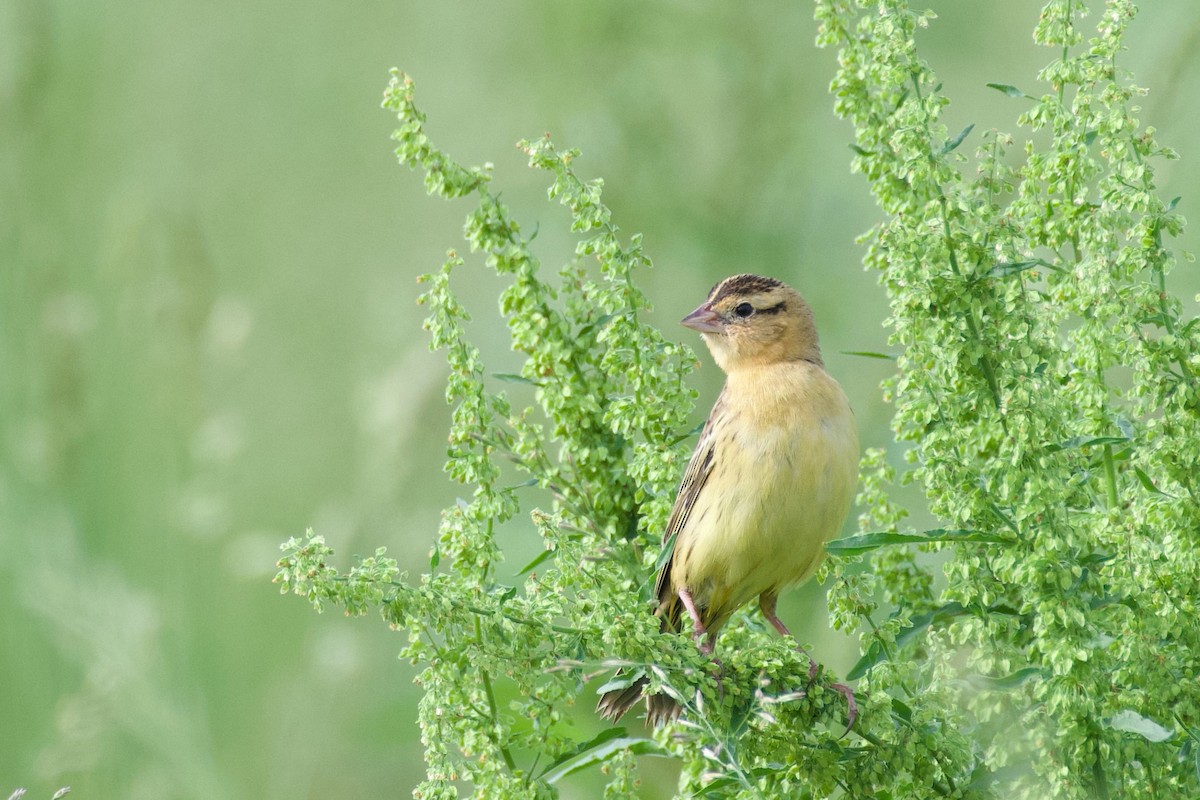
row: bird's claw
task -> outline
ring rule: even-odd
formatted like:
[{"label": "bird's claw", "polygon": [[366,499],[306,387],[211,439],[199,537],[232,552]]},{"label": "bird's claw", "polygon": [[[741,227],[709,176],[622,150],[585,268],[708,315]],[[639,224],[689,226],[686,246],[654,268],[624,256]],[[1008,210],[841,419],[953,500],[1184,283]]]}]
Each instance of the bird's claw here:
[{"label": "bird's claw", "polygon": [[718,700],[724,703],[724,690],[723,679],[725,672],[725,668],[723,663],[720,658],[713,657],[712,660],[717,668],[715,678]]},{"label": "bird's claw", "polygon": [[845,699],[847,703],[847,726],[845,731],[842,736],[847,735],[853,727],[858,715],[858,709],[854,693],[850,687],[840,683],[832,683],[830,688],[840,693]]},{"label": "bird's claw", "polygon": [[[837,683],[832,683],[829,687],[843,696],[847,704],[847,727],[842,736],[847,735],[853,727],[858,715],[858,707],[853,690],[845,684]],[[810,657],[810,664],[808,676],[810,686],[815,682],[820,670],[819,664]]]}]

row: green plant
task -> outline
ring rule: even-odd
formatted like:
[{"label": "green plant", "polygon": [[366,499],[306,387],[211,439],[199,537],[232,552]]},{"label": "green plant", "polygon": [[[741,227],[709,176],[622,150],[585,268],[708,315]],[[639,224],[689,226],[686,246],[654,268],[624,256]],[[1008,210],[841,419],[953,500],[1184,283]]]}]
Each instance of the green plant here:
[{"label": "green plant", "polygon": [[[1086,44],[1079,23],[1086,9],[1074,0],[1048,2],[1034,36],[1059,54],[1039,77],[1048,90],[1038,98],[1001,83],[994,88],[1028,106],[1018,122],[1031,133],[1022,149],[1001,132],[982,133],[973,161],[961,153],[974,128],[950,136],[940,118],[947,99],[915,48],[914,32],[930,19],[897,0],[872,4],[817,0],[821,45],[839,48],[835,110],[855,124],[855,168],[866,176],[886,218],[863,238],[892,303],[892,343],[901,353],[884,393],[896,405],[895,429],[911,465],[902,480],[920,484],[943,529],[914,532],[889,494],[894,470],[879,450],[866,454],[860,503],[863,534],[834,544],[825,572],[835,624],[862,635],[863,657],[849,677],[859,680],[860,718],[846,735],[843,705],[824,677],[808,687],[806,660],[788,643],[751,625],[735,625],[723,636],[724,692],[718,694],[709,663],[686,637],[662,636],[647,610],[662,528],[688,448],[691,354],[640,321],[647,302],[633,281],[649,264],[637,236],[622,240],[601,197],[602,183],[577,177],[574,151],[559,151],[547,137],[521,145],[572,217],[578,256],[551,280],[543,278],[526,236],[490,188],[491,168],[464,168],[428,141],[409,79],[394,73],[383,104],[398,115],[398,158],[423,170],[430,193],[475,200],[464,230],[472,251],[509,282],[499,301],[514,347],[526,358],[519,374],[489,375],[463,327],[468,316],[450,286],[464,259],[452,252],[423,295],[432,346],[447,353],[453,422],[447,471],[473,494],[445,512],[427,573],[411,581],[381,549],[341,574],[319,535],[288,541],[277,579],[285,590],[359,614],[374,607],[409,639],[403,655],[422,666],[420,719],[428,772],[415,797],[550,797],[563,776],[597,764],[607,771],[606,797],[636,796],[636,755],[674,756],[682,765],[680,796],[729,797],[1185,797],[1197,794],[1199,573],[1195,465],[1200,463],[1200,330],[1164,288],[1172,260],[1162,241],[1183,225],[1174,205],[1154,195],[1153,159],[1172,156],[1133,117],[1137,90],[1115,65],[1132,5],[1111,0]],[[686,707],[679,725],[644,739],[618,728],[580,737],[568,711],[600,671],[625,667],[609,684],[643,674]],[[504,585],[497,529],[525,510],[546,550]]]}]

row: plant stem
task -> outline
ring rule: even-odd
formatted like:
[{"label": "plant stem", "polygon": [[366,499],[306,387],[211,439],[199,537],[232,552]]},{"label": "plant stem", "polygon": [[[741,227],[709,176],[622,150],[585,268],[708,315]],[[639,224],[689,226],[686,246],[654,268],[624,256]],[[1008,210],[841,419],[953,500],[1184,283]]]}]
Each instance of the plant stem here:
[{"label": "plant stem", "polygon": [[[494,730],[499,726],[499,716],[494,693],[488,671],[481,667],[479,670],[489,708],[491,721]],[[493,729],[493,738],[510,772],[516,772],[516,765],[512,755],[506,744],[500,742]],[[482,627],[478,615],[474,620],[475,635],[477,644],[482,644]]]},{"label": "plant stem", "polygon": [[1110,509],[1116,509],[1119,505],[1119,498],[1116,472],[1112,448],[1110,444],[1103,445],[1103,460],[1105,472],[1108,505]]},{"label": "plant stem", "polygon": [[[929,128],[929,122],[927,114],[923,119],[927,145],[926,152],[931,171],[932,186],[936,192],[942,219],[942,231],[951,269],[955,276],[961,277],[954,241],[951,232],[949,205],[940,183],[936,179],[937,159],[934,154],[932,134]],[[986,352],[979,357],[979,367],[988,386],[995,406],[998,411],[1001,407],[1001,399],[998,384],[991,361]],[[969,331],[975,343],[982,344],[973,307],[965,316]],[[914,70],[910,74],[918,104],[924,105],[918,73]],[[1002,415],[1001,422],[1007,426]]]}]

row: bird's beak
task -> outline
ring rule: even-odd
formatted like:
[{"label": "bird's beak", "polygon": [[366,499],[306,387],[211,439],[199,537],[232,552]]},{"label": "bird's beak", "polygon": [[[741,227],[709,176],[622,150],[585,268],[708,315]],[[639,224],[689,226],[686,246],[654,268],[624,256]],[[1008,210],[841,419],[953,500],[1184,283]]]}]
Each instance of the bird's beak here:
[{"label": "bird's beak", "polygon": [[724,328],[720,317],[707,303],[702,305],[681,320],[682,325],[702,333],[724,333]]}]

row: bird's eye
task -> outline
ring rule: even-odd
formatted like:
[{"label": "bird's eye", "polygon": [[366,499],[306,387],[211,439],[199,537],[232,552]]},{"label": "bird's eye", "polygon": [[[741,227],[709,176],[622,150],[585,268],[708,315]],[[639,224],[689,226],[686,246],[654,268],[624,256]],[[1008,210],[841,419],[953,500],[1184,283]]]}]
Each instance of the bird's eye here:
[{"label": "bird's eye", "polygon": [[746,318],[752,315],[754,311],[754,307],[748,302],[743,302],[734,309],[734,313],[741,318]]}]

